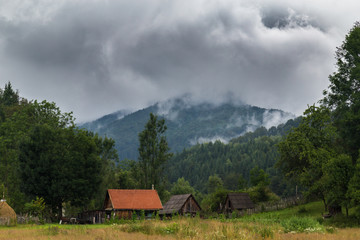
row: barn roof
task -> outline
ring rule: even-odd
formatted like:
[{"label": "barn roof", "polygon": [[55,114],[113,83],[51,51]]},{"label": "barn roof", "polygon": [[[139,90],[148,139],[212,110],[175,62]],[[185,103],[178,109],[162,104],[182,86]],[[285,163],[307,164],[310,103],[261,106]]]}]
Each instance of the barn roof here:
[{"label": "barn roof", "polygon": [[254,208],[255,206],[253,202],[252,202],[248,193],[229,193],[227,197],[228,197],[234,209],[245,209]]},{"label": "barn roof", "polygon": [[107,197],[109,197],[113,209],[134,210],[159,210],[163,208],[160,199],[156,190],[137,190],[139,189],[134,190],[114,189],[109,189],[107,193]]},{"label": "barn roof", "polygon": [[[183,194],[181,195],[173,195],[170,199],[164,206],[163,210],[162,210],[158,213],[163,214],[169,214],[177,212],[183,207],[187,200],[191,197],[193,197],[192,194]],[[196,203],[197,203],[195,199],[193,198]]]}]

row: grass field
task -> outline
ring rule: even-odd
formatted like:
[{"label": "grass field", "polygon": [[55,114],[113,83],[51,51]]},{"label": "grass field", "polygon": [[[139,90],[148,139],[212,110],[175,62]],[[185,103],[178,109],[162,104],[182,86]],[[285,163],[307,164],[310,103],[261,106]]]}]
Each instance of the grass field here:
[{"label": "grass field", "polygon": [[339,228],[332,226],[332,221],[326,221],[320,220],[322,207],[321,203],[312,203],[306,205],[269,213],[264,213],[233,219],[225,219],[221,216],[217,219],[183,218],[177,218],[165,221],[155,220],[120,222],[118,224],[102,225],[21,225],[14,227],[0,227],[0,240],[10,239],[39,240],[59,239],[80,240],[91,239],[95,240],[120,239],[285,239],[305,239],[323,240],[342,239],[360,239],[360,227],[344,228]]}]

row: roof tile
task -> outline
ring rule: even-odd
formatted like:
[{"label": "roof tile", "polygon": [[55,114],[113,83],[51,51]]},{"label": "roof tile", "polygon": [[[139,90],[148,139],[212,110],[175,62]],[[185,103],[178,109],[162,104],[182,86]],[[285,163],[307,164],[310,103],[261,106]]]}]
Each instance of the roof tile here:
[{"label": "roof tile", "polygon": [[112,189],[108,189],[108,193],[114,209],[140,210],[159,210],[163,208],[161,201],[156,190],[140,190],[136,189],[136,190]]}]

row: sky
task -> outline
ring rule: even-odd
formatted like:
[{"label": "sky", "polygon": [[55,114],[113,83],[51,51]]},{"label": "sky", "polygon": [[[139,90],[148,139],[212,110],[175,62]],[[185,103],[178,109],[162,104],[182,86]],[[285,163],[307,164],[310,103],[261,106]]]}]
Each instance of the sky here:
[{"label": "sky", "polygon": [[334,54],[355,22],[360,20],[360,1],[356,0],[191,0],[149,0],[143,1],[120,0],[0,0],[0,87],[4,88],[8,80],[21,96],[29,100],[45,100],[56,103],[64,113],[72,111],[78,122],[89,121],[119,110],[135,110],[144,108],[159,101],[189,95],[193,102],[210,102],[215,104],[230,100],[267,108],[274,108],[301,115],[306,108],[322,98],[322,91],[329,86],[328,76],[336,70]]}]

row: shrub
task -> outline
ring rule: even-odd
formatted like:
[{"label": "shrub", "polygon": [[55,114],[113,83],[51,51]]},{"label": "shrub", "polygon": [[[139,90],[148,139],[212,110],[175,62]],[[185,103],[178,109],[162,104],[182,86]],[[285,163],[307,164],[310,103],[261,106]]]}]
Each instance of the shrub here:
[{"label": "shrub", "polygon": [[308,217],[291,217],[291,218],[280,221],[280,223],[284,229],[284,232],[323,232],[324,230],[323,226],[318,222],[312,218]]}]

